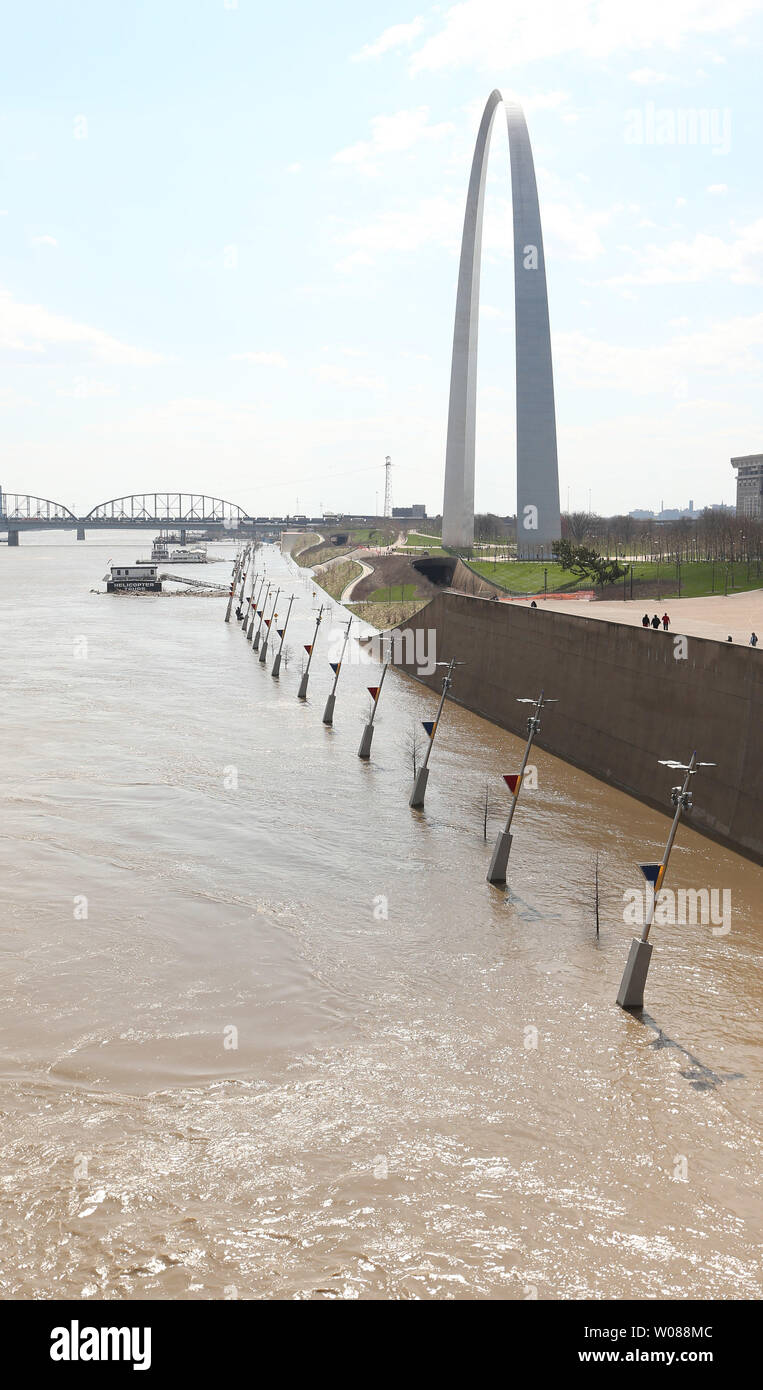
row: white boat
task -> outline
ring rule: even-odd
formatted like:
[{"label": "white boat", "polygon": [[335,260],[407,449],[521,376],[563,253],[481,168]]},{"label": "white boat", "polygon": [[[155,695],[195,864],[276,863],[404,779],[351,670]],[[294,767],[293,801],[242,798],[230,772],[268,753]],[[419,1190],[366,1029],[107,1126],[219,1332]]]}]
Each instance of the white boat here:
[{"label": "white boat", "polygon": [[171,551],[168,557],[163,557],[173,563],[179,563],[200,564],[207,563],[207,556],[206,547],[201,546],[197,548],[181,548]]}]

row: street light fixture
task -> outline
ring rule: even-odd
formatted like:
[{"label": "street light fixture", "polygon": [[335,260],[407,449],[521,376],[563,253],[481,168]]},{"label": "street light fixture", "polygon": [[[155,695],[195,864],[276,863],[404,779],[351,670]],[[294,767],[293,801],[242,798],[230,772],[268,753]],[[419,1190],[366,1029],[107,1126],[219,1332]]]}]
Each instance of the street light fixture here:
[{"label": "street light fixture", "polygon": [[716,763],[698,762],[694,751],[688,765],[674,760],[658,760],[661,765],[684,771],[685,775],[683,785],[673,787],[671,791],[671,803],[676,808],[664,853],[660,863],[639,864],[650,891],[650,898],[640,939],[633,938],[616,1003],[626,1009],[643,1009],[643,995],[651,957],[652,947],[648,939],[654,916],[657,892],[661,889],[682,812],[691,810],[693,803],[690,781],[700,767],[714,767]]},{"label": "street light fixture", "polygon": [[543,689],[537,699],[518,697],[517,703],[533,704],[533,710],[527,721],[528,736],[520,769],[519,774],[505,774],[504,779],[512,793],[512,800],[506,823],[496,842],[487,875],[487,881],[496,885],[505,885],[507,867],[512,841],[511,826],[518,800],[524,773],[534,738],[540,730],[540,716],[545,705],[558,702],[556,698],[545,697]]}]

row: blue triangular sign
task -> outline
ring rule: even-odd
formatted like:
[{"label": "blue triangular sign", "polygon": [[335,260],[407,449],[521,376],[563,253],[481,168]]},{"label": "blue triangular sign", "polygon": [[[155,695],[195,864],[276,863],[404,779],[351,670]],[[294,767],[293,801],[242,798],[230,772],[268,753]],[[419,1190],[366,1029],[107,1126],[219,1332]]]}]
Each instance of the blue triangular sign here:
[{"label": "blue triangular sign", "polygon": [[655,889],[658,887],[662,877],[663,865],[660,863],[641,863],[639,866],[646,881],[652,885]]}]

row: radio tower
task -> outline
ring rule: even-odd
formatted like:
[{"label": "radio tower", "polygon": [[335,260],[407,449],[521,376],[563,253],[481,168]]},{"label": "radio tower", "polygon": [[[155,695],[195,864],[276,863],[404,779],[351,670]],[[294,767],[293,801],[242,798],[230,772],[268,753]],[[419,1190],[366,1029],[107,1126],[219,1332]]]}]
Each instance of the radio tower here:
[{"label": "radio tower", "polygon": [[391,461],[390,456],[386,456],[385,461],[385,484],[384,505],[383,514],[384,518],[391,518]]}]

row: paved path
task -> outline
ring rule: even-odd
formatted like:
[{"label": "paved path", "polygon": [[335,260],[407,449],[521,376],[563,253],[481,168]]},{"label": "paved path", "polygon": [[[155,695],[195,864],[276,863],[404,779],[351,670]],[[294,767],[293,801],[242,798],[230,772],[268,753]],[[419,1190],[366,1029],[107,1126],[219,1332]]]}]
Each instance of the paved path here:
[{"label": "paved path", "polygon": [[669,599],[655,605],[655,600],[599,601],[571,601],[536,598],[538,609],[548,608],[574,616],[640,626],[643,614],[648,610],[650,618],[656,613],[660,619],[666,611],[671,619],[670,630],[677,633],[723,641],[730,635],[735,644],[747,645],[754,629],[760,640],[759,650],[763,653],[763,588],[726,596],[720,595],[698,598]]},{"label": "paved path", "polygon": [[343,605],[350,599],[356,585],[369,574],[373,573],[373,567],[360,560],[356,552],[353,558],[355,562],[361,565],[362,573],[351,580],[349,584],[343,589],[339,601]]}]

